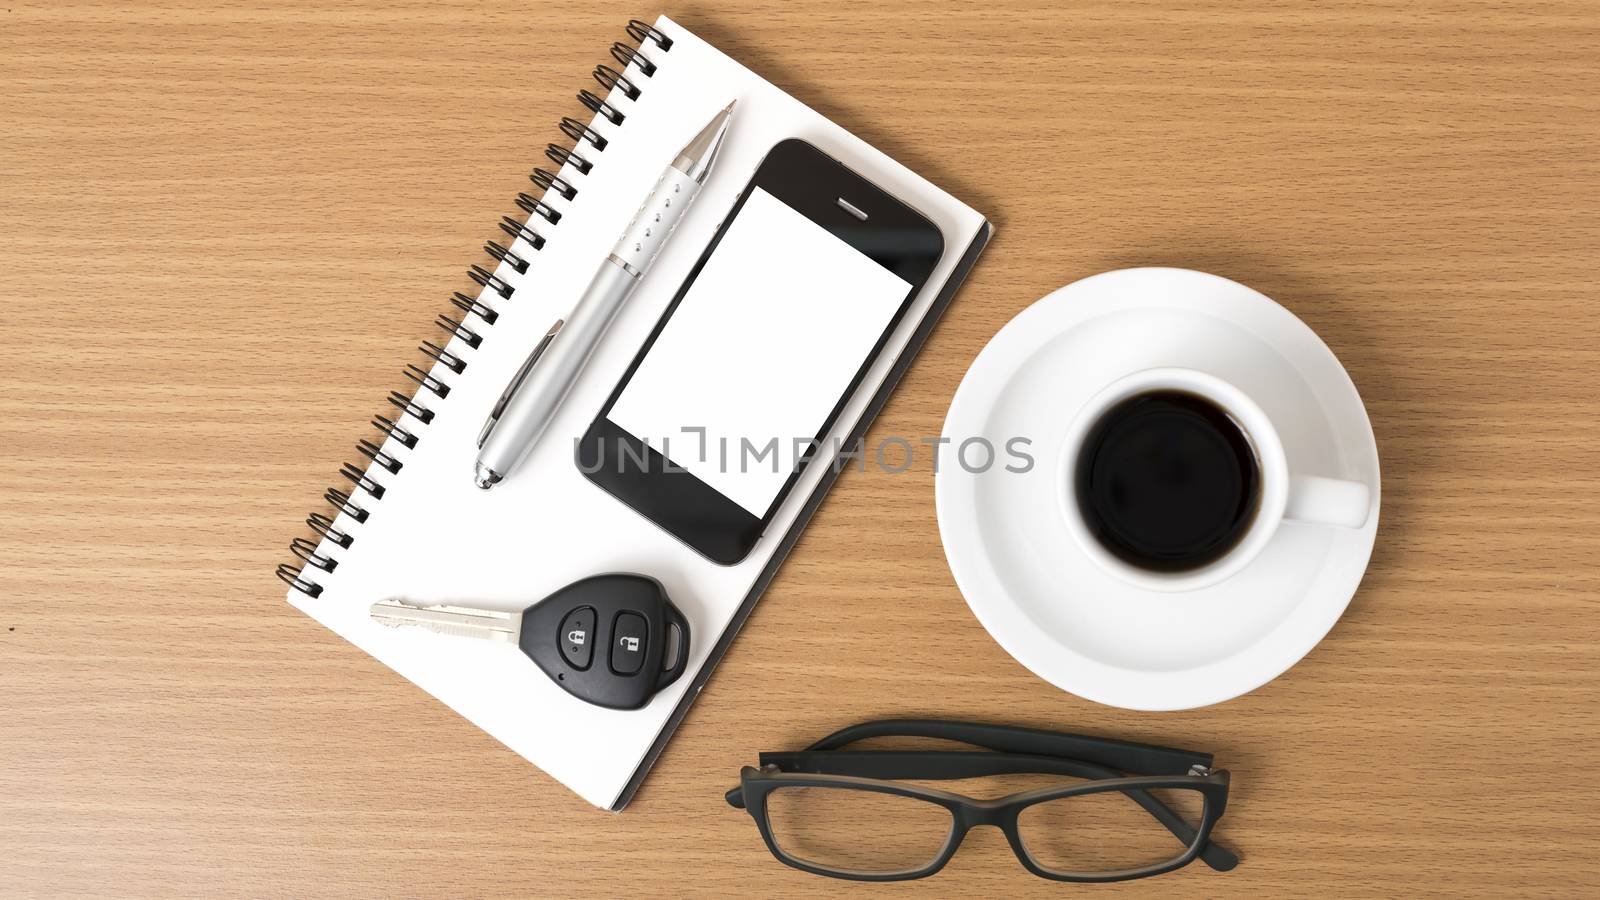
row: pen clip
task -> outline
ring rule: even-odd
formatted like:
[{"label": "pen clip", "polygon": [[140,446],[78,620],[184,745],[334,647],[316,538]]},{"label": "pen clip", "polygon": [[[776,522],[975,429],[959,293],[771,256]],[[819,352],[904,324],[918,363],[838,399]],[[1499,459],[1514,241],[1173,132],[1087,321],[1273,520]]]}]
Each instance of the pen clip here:
[{"label": "pen clip", "polygon": [[564,320],[558,319],[535,347],[508,384],[490,412],[480,432],[477,445],[481,449],[494,429],[505,408],[521,386],[543,353],[564,324]]}]

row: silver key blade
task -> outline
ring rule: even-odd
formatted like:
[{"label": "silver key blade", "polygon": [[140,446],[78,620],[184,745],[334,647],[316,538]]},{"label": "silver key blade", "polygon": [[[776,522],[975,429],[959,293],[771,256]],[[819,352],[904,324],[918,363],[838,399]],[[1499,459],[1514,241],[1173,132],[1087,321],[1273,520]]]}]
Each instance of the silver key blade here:
[{"label": "silver key blade", "polygon": [[453,605],[422,605],[399,599],[391,599],[373,603],[369,613],[375,621],[391,627],[412,626],[423,628],[437,633],[516,644],[520,634],[522,612],[480,609]]}]

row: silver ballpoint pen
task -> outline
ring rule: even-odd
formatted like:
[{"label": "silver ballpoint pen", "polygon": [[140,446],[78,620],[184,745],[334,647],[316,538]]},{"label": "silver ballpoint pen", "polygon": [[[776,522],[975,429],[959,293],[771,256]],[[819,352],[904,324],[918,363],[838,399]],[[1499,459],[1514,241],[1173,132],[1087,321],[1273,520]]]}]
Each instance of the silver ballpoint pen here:
[{"label": "silver ballpoint pen", "polygon": [[512,473],[538,441],[609,326],[675,228],[708,175],[728,129],[734,103],[730,102],[689,142],[666,169],[566,320],[558,320],[521,366],[490,413],[479,438],[474,480],[481,489],[489,489]]}]

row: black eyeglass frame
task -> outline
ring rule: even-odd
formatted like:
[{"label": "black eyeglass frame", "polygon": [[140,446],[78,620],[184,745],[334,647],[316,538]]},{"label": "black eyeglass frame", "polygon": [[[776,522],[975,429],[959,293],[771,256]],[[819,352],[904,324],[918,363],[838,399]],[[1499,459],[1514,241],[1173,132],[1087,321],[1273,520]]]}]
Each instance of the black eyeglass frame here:
[{"label": "black eyeglass frame", "polygon": [[[786,865],[818,875],[861,881],[909,881],[935,874],[949,862],[972,827],[989,824],[1001,829],[1022,866],[1039,877],[1063,882],[1102,883],[1149,877],[1178,869],[1199,858],[1218,872],[1235,868],[1239,857],[1209,838],[1226,807],[1230,777],[1228,771],[1211,769],[1211,754],[1046,731],[933,720],[885,720],[848,727],[797,753],[761,753],[761,768],[743,767],[740,786],[727,793],[728,804],[749,811],[771,854]],[[925,867],[890,873],[867,873],[821,867],[786,853],[775,839],[767,814],[768,795],[782,787],[832,787],[898,795],[936,804],[951,813],[951,826],[941,849]],[[1171,860],[1123,870],[1081,873],[1054,870],[1033,859],[1019,831],[1018,818],[1029,807],[1056,799],[1114,791],[1128,795],[1187,847]],[[1067,775],[1091,780],[1079,784],[1030,790],[990,800],[977,799],[947,791],[898,783],[888,779],[958,779],[1018,773]],[[868,737],[933,737],[987,747],[990,751],[842,751],[833,749]],[[1191,826],[1148,791],[1162,789],[1197,790],[1203,800],[1200,824]]]}]

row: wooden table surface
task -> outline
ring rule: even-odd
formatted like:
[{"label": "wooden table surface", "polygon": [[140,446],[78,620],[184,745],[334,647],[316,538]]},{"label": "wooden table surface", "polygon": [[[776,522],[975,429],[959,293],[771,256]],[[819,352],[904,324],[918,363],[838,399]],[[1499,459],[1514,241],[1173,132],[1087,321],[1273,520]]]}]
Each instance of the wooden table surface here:
[{"label": "wooden table surface", "polygon": [[1227,876],[1201,868],[1100,891],[1218,895],[1581,894],[1600,890],[1599,672],[1599,357],[1600,9],[1588,2],[1466,5],[1282,2],[1224,9],[1144,3],[921,3],[898,11],[863,3],[699,3],[668,11],[725,50],[992,217],[999,234],[875,428],[877,434],[935,435],[966,365],[1008,318],[1054,287],[1099,271],[1146,263],[1194,267],[1238,279],[1284,302],[1334,347],[1367,401],[1382,456],[1385,507],[1371,571],[1342,621],[1304,662],[1252,695],[1191,713],[1143,714],[1102,707],[1051,688],[1010,659],[973,619],[948,573],[935,525],[931,469],[845,474],[634,802],[620,817],[596,811],[400,678],[290,608],[271,573],[382,400],[514,194],[625,21],[657,10],[600,3],[153,4],[8,0],[0,14],[0,290],[4,300],[0,560],[0,895],[788,895],[818,893],[1022,896],[1087,892],[1026,876],[996,831],[980,830],[936,880],[871,889],[808,876],[777,864],[721,794],[759,750],[795,748],[847,722],[892,715],[941,716],[1060,728],[1209,749],[1236,774],[1234,798],[1220,830],[1245,860]]}]

